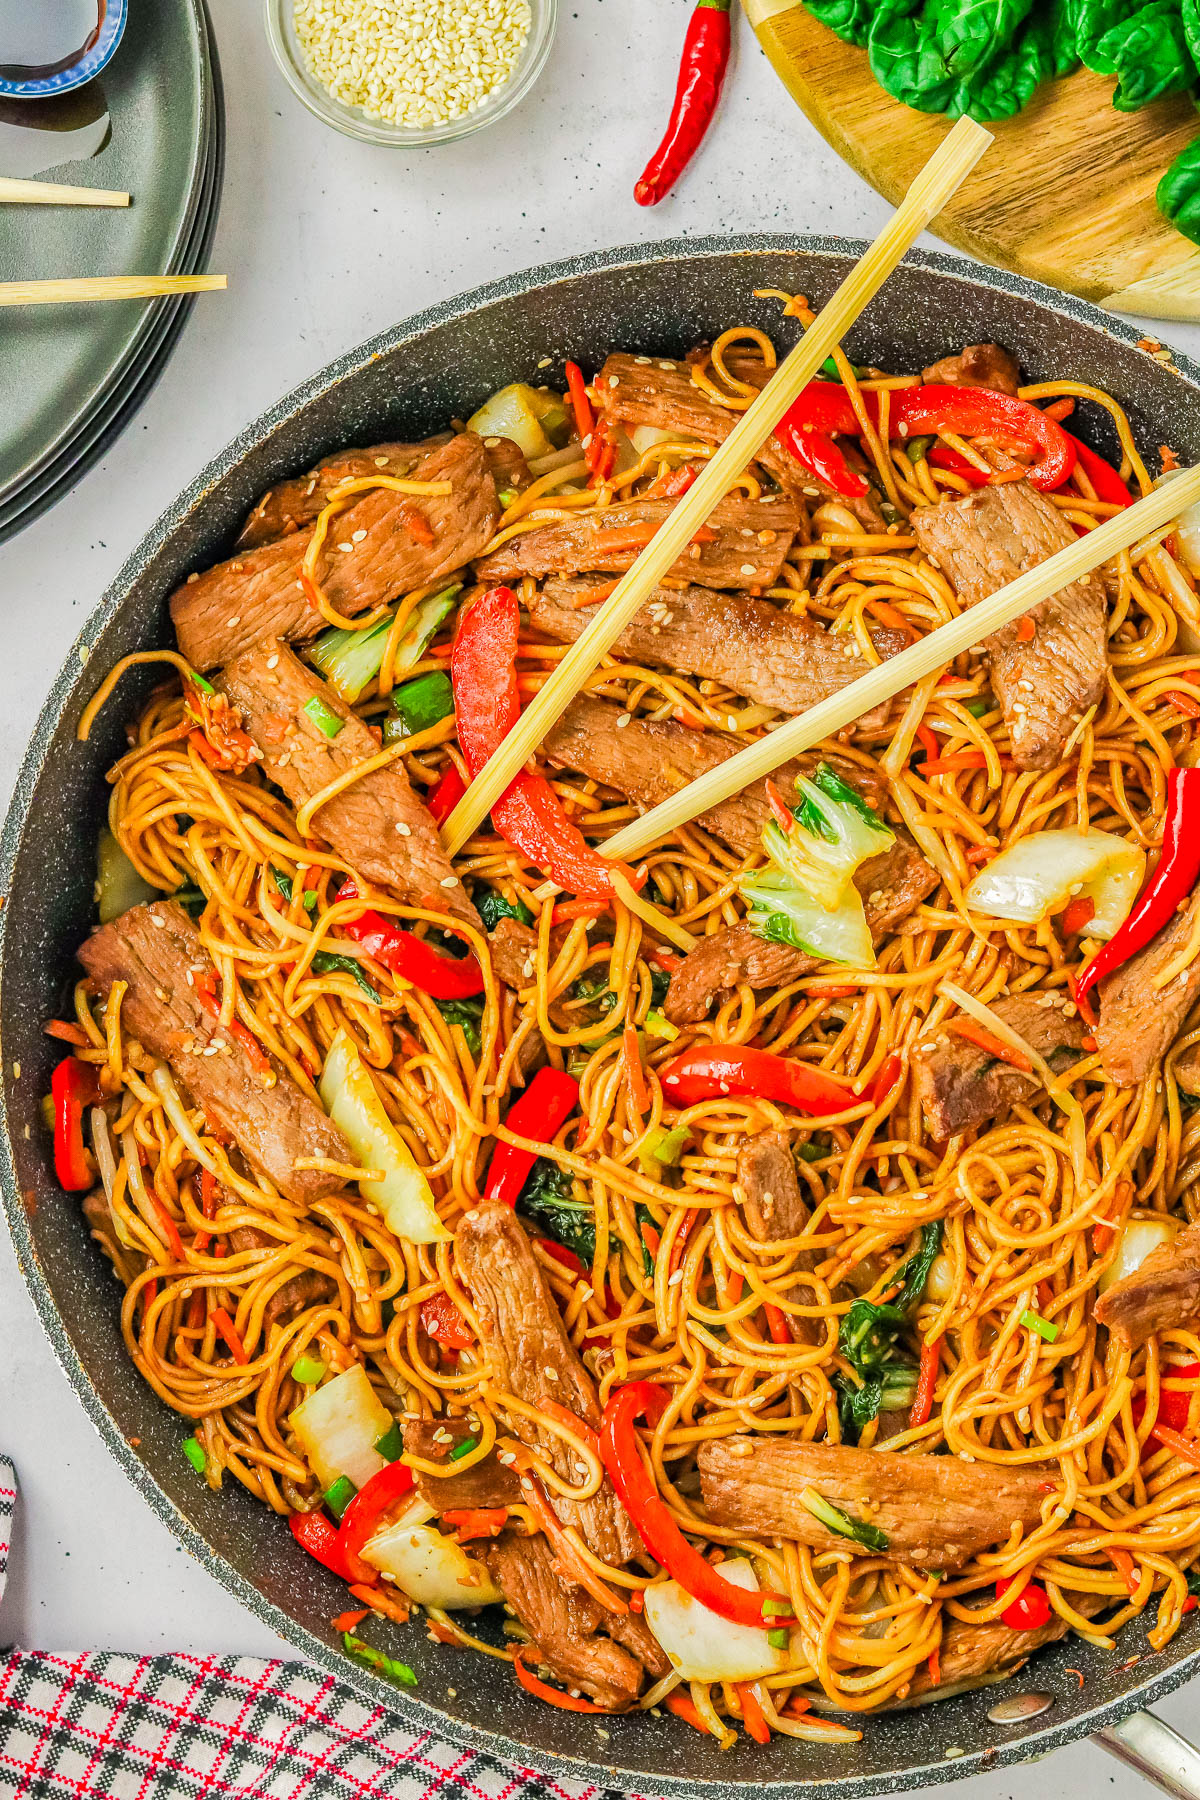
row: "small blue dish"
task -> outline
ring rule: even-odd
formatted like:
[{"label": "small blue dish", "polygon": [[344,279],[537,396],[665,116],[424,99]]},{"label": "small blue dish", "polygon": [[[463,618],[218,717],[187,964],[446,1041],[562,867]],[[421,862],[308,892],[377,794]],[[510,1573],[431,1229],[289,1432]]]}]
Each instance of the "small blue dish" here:
[{"label": "small blue dish", "polygon": [[31,100],[51,98],[70,92],[91,80],[105,68],[119,45],[127,20],[128,0],[106,0],[103,20],[95,37],[78,60],[67,68],[29,80],[11,80],[0,77],[0,96]]}]

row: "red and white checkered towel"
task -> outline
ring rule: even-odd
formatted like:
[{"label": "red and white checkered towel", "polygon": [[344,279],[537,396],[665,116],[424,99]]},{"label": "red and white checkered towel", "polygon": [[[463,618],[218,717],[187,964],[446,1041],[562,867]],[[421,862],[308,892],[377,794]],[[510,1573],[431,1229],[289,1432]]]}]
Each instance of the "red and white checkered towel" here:
[{"label": "red and white checkered towel", "polygon": [[[620,1800],[608,1790],[557,1781],[440,1740],[429,1732],[413,1733],[383,1707],[366,1705],[349,1688],[302,1662],[178,1654],[149,1656],[112,1652],[67,1655],[0,1649],[0,1800],[200,1800],[203,1795],[232,1800],[377,1800],[570,1800]],[[0,1591],[2,1595],[16,1501],[16,1480],[11,1462],[0,1456]]]}]

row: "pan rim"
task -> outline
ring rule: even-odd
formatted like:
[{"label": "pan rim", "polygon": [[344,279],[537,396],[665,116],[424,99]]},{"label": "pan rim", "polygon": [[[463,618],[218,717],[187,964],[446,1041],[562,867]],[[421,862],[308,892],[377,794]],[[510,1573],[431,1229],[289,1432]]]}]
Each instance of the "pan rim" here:
[{"label": "pan rim", "polygon": [[[360,1668],[273,1603],[210,1544],[132,1450],[70,1338],[49,1281],[40,1266],[15,1169],[4,1097],[0,1094],[0,1191],[21,1273],[59,1363],[107,1449],[171,1533],[222,1585],[310,1663],[332,1676],[370,1705],[386,1707],[407,1728],[430,1730],[501,1760],[608,1789],[619,1787],[681,1797],[766,1791],[773,1800],[852,1800],[960,1779],[1045,1754],[1111,1725],[1172,1692],[1200,1669],[1200,1643],[1115,1698],[987,1748],[878,1774],[737,1782],[682,1776],[659,1774],[530,1746],[447,1715],[431,1702],[402,1694]],[[588,275],[668,260],[676,262],[762,253],[798,253],[832,259],[857,258],[867,242],[829,234],[747,233],[654,241],[588,253],[519,271],[429,306],[368,339],[313,374],[239,431],[162,513],[127,559],[79,630],[79,640],[89,642],[118,617],[143,566],[168,546],[191,512],[252,451],[297,412],[394,347],[495,304]],[[1024,299],[1075,323],[1101,330],[1130,348],[1140,347],[1137,329],[1092,304],[1026,278],[940,251],[915,251],[904,262],[969,287],[984,287]],[[36,784],[51,746],[86,674],[81,660],[72,654],[56,674],[20,764],[0,838],[0,895],[8,895]],[[1200,363],[1173,351],[1171,363],[1185,382],[1200,390]],[[0,906],[0,981],[11,909]]]}]

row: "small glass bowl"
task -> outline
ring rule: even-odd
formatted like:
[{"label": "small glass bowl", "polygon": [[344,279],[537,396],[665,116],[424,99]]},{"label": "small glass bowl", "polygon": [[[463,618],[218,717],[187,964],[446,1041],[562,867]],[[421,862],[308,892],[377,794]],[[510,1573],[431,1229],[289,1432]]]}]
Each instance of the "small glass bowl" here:
[{"label": "small glass bowl", "polygon": [[265,0],[266,32],[277,63],[290,88],[314,116],[347,136],[372,144],[397,147],[421,146],[454,141],[469,136],[509,114],[533,87],[547,59],[557,23],[557,0],[529,0],[532,18],[529,34],[511,76],[475,110],[447,122],[424,128],[404,127],[387,120],[373,118],[359,108],[342,103],[311,74],[297,34],[294,17],[294,0]]}]

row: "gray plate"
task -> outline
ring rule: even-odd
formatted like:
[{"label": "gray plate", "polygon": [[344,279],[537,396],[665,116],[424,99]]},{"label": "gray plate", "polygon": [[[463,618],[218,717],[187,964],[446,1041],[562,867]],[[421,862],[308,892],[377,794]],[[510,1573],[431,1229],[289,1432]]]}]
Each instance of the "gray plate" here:
[{"label": "gray plate", "polygon": [[[332,365],[242,433],[158,522],[86,626],[87,665],[72,656],[56,681],[23,766],[0,847],[0,1055],[3,1067],[0,1183],[20,1264],[56,1353],[107,1445],[163,1520],[216,1577],[309,1659],[419,1728],[433,1729],[523,1763],[642,1793],[700,1796],[764,1792],[783,1800],[849,1800],[977,1772],[1091,1733],[1178,1685],[1200,1661],[1200,1627],[1194,1614],[1169,1650],[1153,1654],[1139,1628],[1123,1633],[1120,1659],[1077,1641],[1048,1648],[1008,1691],[1031,1685],[1051,1695],[1051,1710],[1019,1727],[990,1725],[991,1690],[868,1721],[861,1744],[829,1748],[778,1740],[762,1749],[743,1739],[725,1756],[670,1716],[609,1721],[602,1741],[591,1718],[551,1710],[518,1691],[505,1667],[428,1642],[421,1625],[379,1631],[380,1641],[418,1670],[418,1695],[400,1694],[343,1659],[327,1623],[345,1598],[342,1586],[295,1547],[280,1521],[232,1484],[215,1496],[197,1479],[179,1450],[187,1427],[143,1385],[120,1344],[117,1289],[73,1201],[54,1186],[38,1109],[56,1053],[39,1026],[61,1003],[76,947],[92,922],[93,845],[105,798],[104,768],[124,747],[123,722],[155,676],[130,677],[85,746],[75,742],[75,724],[89,696],[119,655],[167,641],[166,596],[185,575],[225,554],[244,512],[275,477],[304,469],[333,446],[423,435],[472,410],[493,387],[518,377],[554,380],[566,355],[593,369],[612,346],[675,355],[737,320],[790,337],[776,303],[753,300],[755,287],[786,288],[823,301],[863,247],[845,241],[750,236],[622,249],[514,277],[410,319]],[[1200,460],[1200,372],[1182,360],[1175,375],[1137,349],[1135,332],[1076,299],[944,256],[911,256],[856,326],[846,346],[852,357],[910,370],[965,343],[997,337],[1018,354],[1032,379],[1063,376],[1104,385],[1124,403],[1144,447],[1170,441],[1186,462]],[[1107,426],[1084,407],[1071,424],[1111,453]]]},{"label": "gray plate", "polygon": [[[30,279],[65,275],[174,273],[192,236],[206,185],[212,105],[207,32],[200,0],[160,0],[159,5],[134,7],[122,44],[101,79],[113,124],[110,142],[98,156],[48,172],[60,179],[132,192],[134,203],[126,210],[7,206],[0,211],[0,279]],[[87,306],[14,308],[5,310],[4,352],[0,359],[0,502],[32,480],[71,440],[129,366],[157,320],[158,302],[124,302]]]},{"label": "gray plate", "polygon": [[[148,311],[145,329],[125,357],[73,437],[26,480],[14,486],[0,501],[0,542],[5,541],[62,498],[103,455],[136,414],[165,367],[197,298],[193,296],[160,299]],[[173,273],[194,273],[206,268],[217,221],[224,163],[224,120],[219,69],[212,43],[210,93],[205,134],[204,178],[191,231]]]}]

